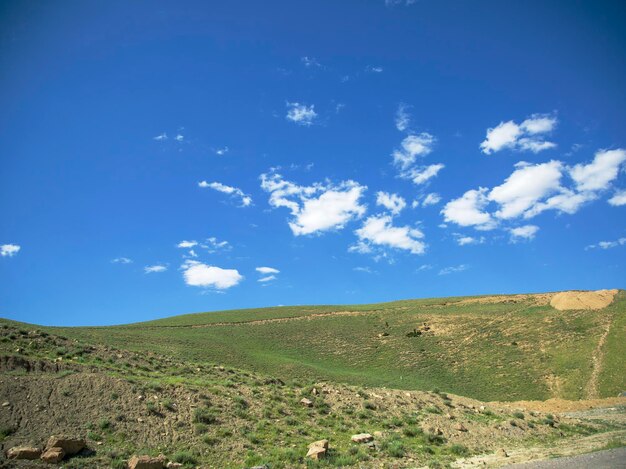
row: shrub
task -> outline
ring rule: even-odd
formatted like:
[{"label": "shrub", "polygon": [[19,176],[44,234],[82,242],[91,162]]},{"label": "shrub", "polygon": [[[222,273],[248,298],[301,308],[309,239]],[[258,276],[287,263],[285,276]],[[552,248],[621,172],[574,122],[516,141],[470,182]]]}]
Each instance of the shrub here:
[{"label": "shrub", "polygon": [[178,451],[173,455],[172,459],[176,462],[183,464],[195,465],[197,462],[197,458],[191,452],[187,451]]},{"label": "shrub", "polygon": [[210,410],[205,408],[199,408],[194,411],[194,416],[193,418],[195,423],[213,424],[217,422],[216,416],[212,414]]},{"label": "shrub", "polygon": [[516,412],[512,415],[516,418],[520,419],[524,419],[525,417],[524,413],[520,412]]},{"label": "shrub", "polygon": [[469,452],[468,448],[463,445],[457,444],[452,444],[449,449],[452,454],[459,456],[466,456],[470,453]]}]

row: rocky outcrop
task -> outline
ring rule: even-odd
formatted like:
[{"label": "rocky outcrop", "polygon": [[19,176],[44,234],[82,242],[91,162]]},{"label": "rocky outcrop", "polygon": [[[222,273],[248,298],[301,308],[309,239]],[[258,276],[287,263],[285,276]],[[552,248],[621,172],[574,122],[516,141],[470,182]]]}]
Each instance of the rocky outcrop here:
[{"label": "rocky outcrop", "polygon": [[6,454],[8,459],[30,460],[34,460],[39,458],[41,454],[41,450],[34,447],[21,446],[19,447],[13,447],[8,450]]},{"label": "rocky outcrop", "polygon": [[128,469],[161,469],[166,468],[167,460],[162,454],[157,457],[153,457],[146,455],[139,456],[135,455],[129,460],[128,465]]},{"label": "rocky outcrop", "polygon": [[57,463],[63,460],[66,454],[62,447],[53,447],[52,448],[48,448],[41,454],[41,458],[44,462],[51,463]]},{"label": "rocky outcrop", "polygon": [[65,455],[71,456],[76,454],[85,448],[86,444],[85,440],[78,438],[71,437],[65,436],[51,436],[48,441],[46,445],[46,449],[60,448],[64,451]]},{"label": "rocky outcrop", "polygon": [[315,441],[309,445],[309,449],[306,456],[307,457],[314,460],[318,460],[322,459],[326,457],[329,446],[329,441],[325,439],[323,440]]},{"label": "rocky outcrop", "polygon": [[363,433],[359,434],[356,434],[351,437],[351,441],[357,443],[366,443],[372,441],[374,438],[371,434],[367,433]]}]

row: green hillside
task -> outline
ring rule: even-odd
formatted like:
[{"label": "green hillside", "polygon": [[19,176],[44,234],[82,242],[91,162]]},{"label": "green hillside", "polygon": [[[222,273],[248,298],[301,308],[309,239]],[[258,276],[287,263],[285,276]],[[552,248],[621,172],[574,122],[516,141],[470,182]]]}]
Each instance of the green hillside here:
[{"label": "green hillside", "polygon": [[286,307],[193,314],[136,324],[110,327],[43,328],[61,335],[88,343],[98,343],[140,352],[148,351],[201,363],[216,363],[284,378],[304,378],[360,385],[422,390],[435,389],[484,400],[546,399],[554,396],[572,399],[615,396],[626,389],[622,357],[625,353],[626,293],[620,290],[611,306],[595,311],[558,311],[534,295],[502,297],[492,300],[477,297],[402,301],[371,305]]}]

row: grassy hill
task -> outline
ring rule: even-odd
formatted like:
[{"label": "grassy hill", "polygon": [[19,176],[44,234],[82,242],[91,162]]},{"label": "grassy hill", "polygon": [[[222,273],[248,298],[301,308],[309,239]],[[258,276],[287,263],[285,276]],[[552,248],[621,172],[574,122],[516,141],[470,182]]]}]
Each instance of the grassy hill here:
[{"label": "grassy hill", "polygon": [[615,396],[626,389],[623,357],[626,353],[626,293],[620,290],[611,305],[601,310],[560,311],[551,307],[546,295],[524,295],[416,300],[364,305],[282,307],[193,314],[129,325],[109,327],[42,328],[87,343],[103,344],[139,352],[153,352],[178,359],[202,363],[217,363],[287,379],[293,378],[330,381],[362,386],[383,386],[400,389],[428,390],[437,389],[482,400],[542,400],[553,397],[572,399]]}]

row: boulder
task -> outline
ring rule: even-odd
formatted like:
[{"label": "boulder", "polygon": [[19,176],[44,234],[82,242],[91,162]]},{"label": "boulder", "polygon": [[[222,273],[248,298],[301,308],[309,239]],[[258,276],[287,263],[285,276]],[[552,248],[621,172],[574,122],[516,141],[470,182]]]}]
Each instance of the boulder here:
[{"label": "boulder", "polygon": [[80,452],[87,445],[84,439],[77,438],[64,436],[51,436],[47,442],[46,449],[53,448],[62,448],[66,455],[74,455]]},{"label": "boulder", "polygon": [[371,434],[367,433],[363,433],[359,434],[356,434],[351,437],[351,441],[357,443],[366,443],[372,441],[374,438]]},{"label": "boulder", "polygon": [[39,458],[41,454],[41,450],[37,448],[31,447],[22,446],[20,447],[13,447],[8,450],[6,454],[8,459],[34,460]]},{"label": "boulder", "polygon": [[139,456],[135,455],[128,461],[128,469],[161,469],[166,468],[166,460],[165,456],[161,455],[157,457],[153,457],[146,455]]},{"label": "boulder", "polygon": [[323,459],[326,455],[328,448],[329,441],[325,439],[314,442],[309,445],[309,449],[306,456],[307,457],[314,460],[318,460]]},{"label": "boulder", "polygon": [[181,463],[171,461],[167,463],[166,468],[169,469],[179,469],[183,467],[183,464]]},{"label": "boulder", "polygon": [[311,407],[313,406],[313,402],[310,399],[306,398],[302,398],[299,403],[306,407]]},{"label": "boulder", "polygon": [[65,456],[65,451],[60,447],[51,447],[53,448],[48,448],[41,454],[41,458],[44,462],[51,463],[57,463],[63,460]]}]

